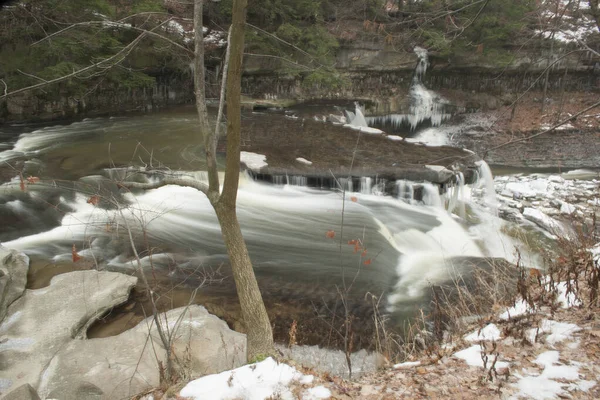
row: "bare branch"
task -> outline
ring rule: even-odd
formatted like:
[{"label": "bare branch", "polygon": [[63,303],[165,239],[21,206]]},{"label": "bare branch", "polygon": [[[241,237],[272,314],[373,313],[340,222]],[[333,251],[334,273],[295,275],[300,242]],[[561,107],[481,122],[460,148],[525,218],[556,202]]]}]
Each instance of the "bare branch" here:
[{"label": "bare branch", "polygon": [[[107,28],[116,27],[123,29],[132,30],[147,34],[147,35],[161,39],[175,46],[181,50],[193,56],[193,51],[178,43],[166,37],[155,32],[130,25],[122,23],[122,20],[118,22],[106,21],[87,21],[73,24],[65,28],[43,38],[32,44],[33,46],[43,42],[55,36],[63,33],[73,28],[80,26],[91,26],[100,25]],[[173,19],[174,18],[170,18],[162,22],[161,25]]]},{"label": "bare branch", "polygon": [[319,66],[325,68],[325,66],[321,64],[311,55],[307,52],[292,44],[282,39],[277,36],[266,31],[251,24],[247,23],[246,24],[246,25],[256,30],[257,31],[262,33],[282,43],[293,48],[303,54],[307,56],[317,63]]},{"label": "bare branch", "polygon": [[194,188],[208,195],[208,185],[193,179],[180,177],[166,176],[160,181],[148,183],[132,182],[119,182],[120,186],[131,189],[154,189],[169,185],[175,185]]},{"label": "bare branch", "polygon": [[60,82],[79,75],[83,73],[103,66],[115,60],[115,64],[123,61],[124,57],[120,60],[116,59],[123,54],[127,54],[147,35],[143,33],[114,55],[110,57],[88,66],[72,72],[72,73],[47,81],[34,85],[15,90],[0,96],[0,99],[15,95],[27,91],[37,89],[52,84]]},{"label": "bare branch", "polygon": [[18,72],[24,75],[38,80],[43,82],[47,83],[48,81],[42,78],[35,75],[24,72],[19,69],[17,69],[17,73]]},{"label": "bare branch", "polygon": [[0,81],[4,86],[4,96],[6,96],[8,92],[8,87],[6,83],[3,79],[0,79]]}]

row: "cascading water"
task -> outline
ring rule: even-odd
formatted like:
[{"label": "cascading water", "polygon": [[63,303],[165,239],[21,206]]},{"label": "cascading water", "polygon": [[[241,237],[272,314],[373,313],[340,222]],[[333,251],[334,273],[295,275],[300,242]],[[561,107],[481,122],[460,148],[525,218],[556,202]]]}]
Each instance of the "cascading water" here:
[{"label": "cascading water", "polygon": [[394,114],[370,117],[366,119],[370,126],[390,126],[395,129],[399,129],[405,125],[409,125],[411,132],[424,123],[428,122],[435,127],[440,126],[443,122],[451,117],[451,114],[446,111],[449,103],[436,93],[426,88],[422,81],[429,65],[428,54],[426,49],[419,47],[415,47],[414,51],[418,58],[410,90],[410,100],[409,113],[405,114]]},{"label": "cascading water", "polygon": [[[391,294],[389,301],[394,309],[413,309],[422,302],[429,284],[444,281],[455,267],[460,269],[462,257],[502,256],[502,249],[512,252],[512,245],[497,244],[501,238],[487,231],[494,226],[481,217],[467,228],[466,222],[443,208],[453,200],[451,211],[460,210],[467,202],[470,209],[492,217],[472,201],[462,175],[457,173],[456,185],[441,197],[438,186],[423,182],[399,181],[395,183],[397,198],[382,195],[395,185],[378,178],[342,178],[324,190],[308,189],[306,177],[281,175],[273,178],[275,185],[259,183],[242,176],[238,198],[238,214],[258,278],[292,298],[311,298],[320,303],[320,293],[311,291],[316,288],[340,284],[343,268],[350,275],[357,273],[356,290]],[[21,191],[18,177],[0,186],[0,215],[5,223],[0,229],[3,246],[19,249],[43,260],[70,262],[74,243],[81,255],[97,262],[100,267],[120,270],[132,268],[132,257],[122,219],[128,218],[141,249],[146,247],[140,221],[144,221],[145,236],[153,250],[153,267],[169,272],[175,259],[180,269],[188,271],[219,266],[228,262],[218,223],[206,197],[194,189],[174,186],[132,193],[119,189],[111,179],[122,180],[130,171],[110,167],[109,155],[117,160],[116,165],[126,165],[141,139],[158,143],[171,168],[180,168],[200,180],[207,180],[201,163],[193,161],[203,152],[184,143],[192,143],[196,133],[194,119],[152,117],[147,118],[99,119],[80,123],[74,126],[48,128],[44,131],[63,139],[52,144],[33,131],[24,133],[12,148],[0,153],[0,158],[18,156],[27,159],[36,158],[27,168],[41,168],[56,179],[68,173],[69,177],[55,187],[48,178]],[[106,187],[124,208],[122,213],[102,203],[98,207],[89,202],[90,190]],[[487,164],[480,164],[480,177],[486,188],[493,183]],[[368,252],[363,256],[345,243],[359,238]],[[172,132],[184,138],[174,142]],[[113,145],[109,154],[108,143],[120,143],[119,147]],[[325,235],[330,231],[336,233],[333,239]],[[342,189],[355,192],[342,195]]]}]

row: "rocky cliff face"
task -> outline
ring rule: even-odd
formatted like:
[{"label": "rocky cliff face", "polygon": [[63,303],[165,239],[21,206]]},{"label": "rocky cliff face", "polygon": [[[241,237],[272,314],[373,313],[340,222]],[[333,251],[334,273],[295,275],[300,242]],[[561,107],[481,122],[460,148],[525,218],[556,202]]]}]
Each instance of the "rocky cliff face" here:
[{"label": "rocky cliff face", "polygon": [[27,92],[11,97],[4,102],[0,102],[0,122],[7,121],[32,120],[51,120],[69,118],[78,116],[137,111],[148,112],[164,107],[189,103],[193,101],[193,94],[191,77],[179,75],[157,76],[155,86],[148,88],[129,88],[110,86],[100,86],[93,88],[84,96],[75,96],[66,92],[54,92],[48,91],[44,93],[36,92]]},{"label": "rocky cliff face", "polygon": [[[352,42],[338,49],[335,62],[336,68],[347,82],[335,90],[330,87],[306,84],[303,74],[287,74],[286,64],[278,58],[246,57],[242,88],[243,94],[256,99],[304,100],[325,99],[357,99],[371,103],[368,111],[373,114],[404,112],[407,106],[406,98],[418,60],[416,53],[396,50],[380,42]],[[430,53],[430,64],[422,82],[429,90],[442,91],[451,104],[465,111],[494,109],[503,103],[511,102],[517,94],[529,89],[542,90],[546,84],[543,72],[552,58],[545,53],[520,53],[508,67],[501,64],[493,65],[476,57],[451,61]],[[156,76],[156,84],[153,88],[135,89],[99,86],[82,97],[50,93],[25,93],[0,103],[0,122],[8,120],[55,119],[83,115],[132,111],[150,111],[162,107],[193,102],[193,90],[190,77],[184,74],[170,74]],[[592,56],[581,57],[577,54],[563,59],[549,72],[547,91],[600,91],[600,61]],[[219,95],[210,84],[209,95]]]}]

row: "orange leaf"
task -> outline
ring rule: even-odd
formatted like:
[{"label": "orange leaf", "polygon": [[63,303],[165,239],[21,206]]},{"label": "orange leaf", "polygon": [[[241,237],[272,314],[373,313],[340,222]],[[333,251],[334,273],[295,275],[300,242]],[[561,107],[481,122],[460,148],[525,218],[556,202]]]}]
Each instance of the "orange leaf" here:
[{"label": "orange leaf", "polygon": [[20,181],[20,189],[21,191],[25,191],[25,183],[22,175],[19,175]]},{"label": "orange leaf", "polygon": [[364,261],[363,264],[366,265],[370,265],[372,262],[372,260],[370,259],[368,259]]},{"label": "orange leaf", "polygon": [[331,230],[330,230],[326,232],[326,236],[333,239],[335,236],[335,231]]},{"label": "orange leaf", "polygon": [[353,239],[355,240],[350,240],[348,241],[348,245],[355,245],[357,244],[357,240]]},{"label": "orange leaf", "polygon": [[539,269],[533,268],[532,267],[529,271],[529,273],[530,277],[535,278],[539,278],[543,275],[542,274]]},{"label": "orange leaf", "polygon": [[366,249],[362,252],[361,257],[365,257],[367,254],[367,250]]},{"label": "orange leaf", "polygon": [[31,176],[27,177],[27,182],[30,184],[34,184],[40,181],[40,178],[38,177]]},{"label": "orange leaf", "polygon": [[100,197],[97,195],[93,195],[95,196],[91,196],[87,201],[88,204],[91,204],[95,206],[98,205],[99,201],[100,201]]},{"label": "orange leaf", "polygon": [[350,198],[352,202],[357,202],[358,200],[356,196],[351,196]]},{"label": "orange leaf", "polygon": [[354,251],[352,252],[357,253],[361,248],[358,242],[357,242],[354,247]]},{"label": "orange leaf", "polygon": [[76,250],[76,248],[75,244],[73,244],[72,249],[72,259],[73,263],[75,263],[82,258],[79,256]]}]

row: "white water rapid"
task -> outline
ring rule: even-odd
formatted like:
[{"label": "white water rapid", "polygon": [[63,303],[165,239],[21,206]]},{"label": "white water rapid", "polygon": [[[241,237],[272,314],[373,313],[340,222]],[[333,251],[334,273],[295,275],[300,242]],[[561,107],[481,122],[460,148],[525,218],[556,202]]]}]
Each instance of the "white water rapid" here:
[{"label": "white water rapid", "polygon": [[[513,240],[499,233],[502,221],[471,199],[484,188],[475,188],[475,194],[464,182],[464,177],[457,175],[457,184],[441,197],[437,186],[421,182],[397,181],[398,197],[384,196],[384,182],[368,178],[360,179],[360,187],[353,187],[352,180],[338,179],[348,191],[344,197],[340,190],[318,190],[305,187],[307,178],[282,176],[276,185],[259,183],[242,176],[238,199],[238,216],[259,279],[277,279],[277,285],[294,290],[328,284],[340,284],[343,274],[357,274],[356,286],[365,292],[388,295],[390,309],[412,309],[423,301],[429,285],[445,281],[457,270],[464,269],[464,259],[496,256],[512,259]],[[126,218],[140,246],[145,246],[141,232],[146,231],[150,246],[154,248],[154,267],[170,271],[174,262],[183,270],[218,266],[228,260],[214,212],[204,195],[191,188],[168,186],[144,192],[128,193],[116,187],[110,178],[128,171],[113,168],[108,161],[107,143],[121,140],[137,149],[136,139],[151,135],[153,141],[164,147],[164,157],[173,154],[171,162],[197,167],[187,172],[203,180],[192,155],[199,152],[186,144],[173,141],[173,132],[194,132],[194,119],[157,116],[143,118],[98,119],[22,133],[10,148],[0,153],[0,159],[25,159],[27,167],[54,174],[55,179],[44,179],[22,191],[18,177],[0,186],[0,211],[4,224],[0,229],[3,245],[50,262],[70,262],[73,244],[81,256],[103,268],[132,269],[133,261],[126,237]],[[89,197],[99,189],[110,191],[123,209],[122,213],[104,201],[95,206]],[[482,162],[480,175],[487,191],[494,192],[489,167]],[[130,150],[115,149],[113,144],[111,155],[126,161],[131,158]],[[348,242],[359,239],[365,251],[356,252]],[[476,221],[465,220],[465,207],[478,216]],[[127,134],[129,130],[141,125],[141,132]],[[67,176],[61,182],[58,173]]]}]

